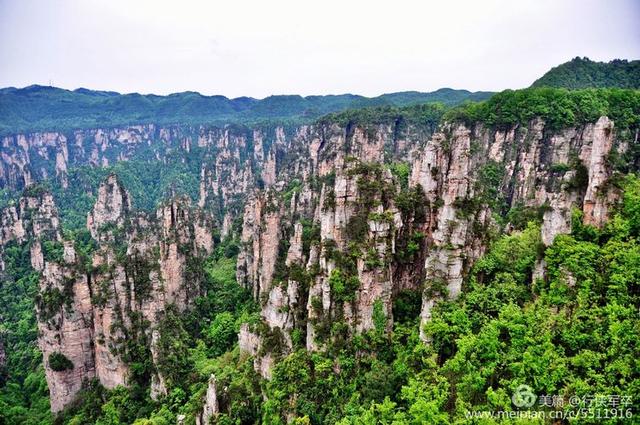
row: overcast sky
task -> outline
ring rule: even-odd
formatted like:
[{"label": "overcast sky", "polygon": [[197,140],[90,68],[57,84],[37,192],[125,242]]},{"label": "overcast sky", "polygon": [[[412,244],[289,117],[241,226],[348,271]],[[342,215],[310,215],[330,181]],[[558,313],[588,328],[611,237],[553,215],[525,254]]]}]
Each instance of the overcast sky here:
[{"label": "overcast sky", "polygon": [[259,98],[274,94],[326,94],[353,93],[371,96],[389,92],[409,90],[430,91],[443,87],[492,90],[526,87],[549,68],[578,55],[606,61],[616,58],[640,59],[640,0],[414,0],[361,1],[345,0],[202,0],[161,1],[157,0],[0,0],[0,85],[21,87],[32,84],[48,84],[71,89],[82,87],[95,89],[162,94],[190,90],[233,97],[245,95]]}]

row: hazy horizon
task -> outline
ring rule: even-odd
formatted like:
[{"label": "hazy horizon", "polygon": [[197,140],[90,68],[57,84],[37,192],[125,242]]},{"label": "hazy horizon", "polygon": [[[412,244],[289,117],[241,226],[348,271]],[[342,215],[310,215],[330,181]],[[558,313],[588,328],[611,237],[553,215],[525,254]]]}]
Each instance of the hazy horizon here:
[{"label": "hazy horizon", "polygon": [[62,0],[57,2],[0,0],[0,87],[23,87],[35,84],[73,90],[79,88],[119,92],[163,95],[191,91],[206,95],[263,98],[273,95],[329,95],[354,94],[369,97],[404,91],[432,92],[443,87],[473,91],[496,91],[526,87],[551,68],[578,56],[598,61],[640,58],[640,2],[632,0],[596,1],[534,1],[510,2],[505,0],[432,2],[402,1],[393,6],[379,2],[351,2],[343,4],[336,0],[310,5],[288,0],[266,3],[247,0],[220,4],[195,0],[175,3],[144,0],[128,3],[124,1]]},{"label": "hazy horizon", "polygon": [[[300,96],[304,98],[318,96],[346,96],[350,95],[368,98],[374,98],[390,94],[401,93],[431,93],[448,89],[456,91],[461,91],[467,89],[462,88],[442,87],[426,92],[421,92],[417,90],[405,90],[398,92],[387,92],[369,96],[356,93],[337,93],[311,94],[303,95],[296,93],[288,93],[280,94],[276,93],[262,97],[244,96],[239,96],[231,97],[220,94],[207,94],[201,93],[195,90],[188,90],[163,94],[138,92],[120,92],[113,90],[94,89],[89,87],[79,87],[73,88],[61,87],[53,85],[39,84],[33,84],[21,87],[11,86],[6,86],[0,87],[0,89],[8,89],[12,88],[20,90],[35,86],[49,88],[71,91],[84,90],[89,90],[97,92],[107,92],[116,93],[120,95],[124,95],[139,94],[145,96],[168,96],[186,93],[195,93],[205,97],[225,97],[231,100],[245,98],[252,98],[256,100],[262,100],[274,96]],[[471,93],[485,92],[492,93],[492,91],[483,91],[485,90],[471,91],[468,90]]]}]

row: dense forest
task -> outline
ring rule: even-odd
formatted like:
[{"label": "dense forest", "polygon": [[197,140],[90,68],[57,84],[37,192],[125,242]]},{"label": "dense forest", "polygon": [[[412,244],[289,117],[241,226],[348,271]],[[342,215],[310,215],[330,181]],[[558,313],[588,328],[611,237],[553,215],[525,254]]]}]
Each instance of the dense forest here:
[{"label": "dense forest", "polygon": [[274,121],[281,123],[291,123],[310,122],[327,113],[353,108],[376,106],[402,106],[430,102],[438,102],[448,105],[460,104],[464,101],[480,101],[488,98],[492,92],[473,92],[444,88],[430,93],[412,92],[391,93],[371,98],[349,94],[320,96],[277,95],[260,100],[247,97],[231,99],[221,96],[206,96],[193,92],[176,93],[166,96],[119,93],[78,89],[73,91],[44,86],[31,86],[23,88],[0,88],[0,135],[22,132],[82,129],[152,123],[159,125],[167,124],[198,125],[204,124],[255,123]]},{"label": "dense forest", "polygon": [[562,87],[570,89],[597,88],[609,88],[613,87],[637,89],[640,88],[640,61],[636,60],[630,61],[617,59],[607,63],[593,61],[585,57],[583,58],[577,57],[570,61],[553,68],[533,83],[532,87]]},{"label": "dense forest", "polygon": [[[251,357],[239,350],[237,336],[242,324],[260,325],[260,301],[235,281],[241,223],[237,222],[228,238],[215,234],[215,250],[201,266],[205,289],[185,314],[168,308],[160,324],[160,346],[165,354],[157,366],[167,380],[168,394],[154,401],[149,394],[149,371],[153,366],[142,342],[138,347],[143,354],[130,364],[136,378],[129,387],[104,388],[98,381],[87,382],[74,403],[56,416],[51,414],[34,310],[40,276],[29,260],[29,244],[8,243],[2,254],[6,269],[2,272],[0,337],[7,351],[4,370],[0,371],[0,424],[37,424],[166,425],[190,421],[200,409],[210,376],[214,374],[222,391],[216,424],[378,424],[545,423],[482,416],[484,412],[513,411],[512,395],[525,382],[537,395],[570,397],[576,403],[559,410],[569,412],[580,409],[593,413],[571,423],[632,423],[640,396],[640,190],[638,132],[640,128],[640,91],[617,88],[570,90],[585,87],[638,87],[638,62],[613,62],[614,72],[600,64],[578,58],[551,71],[528,89],[502,91],[483,101],[488,94],[451,91],[391,94],[372,99],[347,95],[328,97],[274,97],[263,100],[207,97],[192,93],[160,97],[38,87],[4,90],[0,95],[0,131],[84,128],[146,122],[199,124],[208,122],[263,119],[292,120],[304,118],[319,126],[331,123],[346,128],[392,125],[399,131],[416,126],[435,132],[444,122],[501,129],[527,127],[532,120],[542,119],[550,132],[594,122],[605,115],[615,122],[615,129],[629,141],[628,149],[608,157],[616,177],[609,182],[621,195],[603,228],[583,224],[582,210],[573,210],[570,234],[558,235],[550,246],[543,245],[540,234],[544,209],[518,208],[498,211],[494,220],[507,231],[490,235],[490,249],[471,267],[458,298],[440,300],[433,309],[431,319],[422,331],[428,342],[420,338],[421,293],[407,290],[394,299],[391,330],[380,307],[373,310],[374,328],[348,338],[343,321],[332,322],[325,332],[330,336],[321,351],[307,351],[300,335],[292,335],[293,351],[277,360],[270,380],[263,379],[255,369]],[[153,211],[166,197],[184,193],[196,201],[202,162],[212,160],[196,147],[187,154],[160,163],[143,155],[104,167],[81,166],[69,169],[69,187],[53,179],[25,190],[51,191],[60,212],[65,240],[73,241],[76,251],[87,258],[97,247],[85,225],[99,185],[112,172],[119,176],[138,210]],[[423,195],[407,185],[411,164],[393,162],[361,166],[367,172],[392,175],[395,193],[384,193],[400,206],[420,203]],[[618,402],[622,417],[596,416],[589,398],[594,395],[624,395]],[[346,294],[353,281],[337,272],[330,275],[331,291]],[[303,243],[319,243],[319,229],[304,222]],[[573,164],[557,164],[555,174],[574,173],[579,181],[583,169]],[[410,259],[424,235],[413,233],[405,248]],[[278,195],[289,201],[300,184],[289,182]],[[45,257],[62,257],[61,246],[44,244]],[[19,194],[4,190],[1,206],[14,205]],[[534,278],[535,266],[542,260],[546,266],[546,279]],[[286,273],[298,273],[300,282],[309,284],[310,274],[292,267]],[[497,193],[481,191],[485,203],[499,202]],[[369,192],[381,191],[382,184],[363,180]],[[61,370],[69,367],[64,358],[47,360]],[[53,119],[47,113],[54,107],[60,115]],[[267,344],[282,344],[277,334]],[[483,183],[490,185],[495,176],[489,175]],[[487,173],[500,174],[494,165]]]}]

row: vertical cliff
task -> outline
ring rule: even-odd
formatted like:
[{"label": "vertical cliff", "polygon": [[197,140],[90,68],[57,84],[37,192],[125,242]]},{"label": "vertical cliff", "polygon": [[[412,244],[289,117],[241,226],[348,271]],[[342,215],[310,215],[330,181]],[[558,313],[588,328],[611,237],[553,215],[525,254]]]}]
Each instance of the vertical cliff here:
[{"label": "vertical cliff", "polygon": [[87,219],[87,237],[69,241],[62,237],[56,209],[50,193],[39,189],[28,189],[19,204],[2,211],[2,232],[3,244],[11,240],[31,240],[32,266],[40,272],[39,294],[36,301],[39,333],[38,343],[43,354],[46,376],[50,389],[52,411],[57,412],[72,402],[85,381],[95,378],[106,388],[129,384],[131,380],[148,385],[151,374],[152,394],[157,395],[166,391],[161,371],[157,366],[141,375],[139,370],[132,376],[131,364],[143,360],[139,356],[147,356],[155,366],[165,353],[155,350],[153,335],[167,308],[174,306],[180,311],[187,309],[201,290],[201,261],[213,251],[213,217],[190,205],[189,199],[176,197],[162,205],[154,217],[133,211],[128,194],[115,175],[110,175],[100,186],[95,204]]},{"label": "vertical cliff", "polygon": [[[462,289],[466,275],[496,234],[521,226],[529,219],[542,221],[542,241],[549,246],[557,234],[568,233],[576,216],[588,225],[601,226],[607,219],[609,210],[619,197],[619,191],[612,182],[615,171],[610,163],[612,152],[625,152],[627,139],[618,137],[613,121],[604,116],[591,123],[564,129],[551,128],[541,119],[503,128],[476,124],[446,123],[433,133],[418,126],[393,124],[340,126],[328,123],[299,132],[289,140],[287,163],[265,189],[252,192],[243,214],[242,248],[238,258],[238,281],[251,289],[262,307],[262,325],[241,329],[240,348],[256,356],[255,367],[267,378],[274,360],[301,345],[311,350],[322,349],[324,343],[369,330],[385,331],[391,328],[395,300],[407,293],[421,293],[421,321],[428,322],[434,302],[444,297],[456,298]],[[540,262],[538,276],[543,276],[544,264]]]},{"label": "vertical cliff", "polygon": [[[151,212],[140,212],[119,178],[110,174],[95,191],[96,202],[87,215],[86,232],[65,239],[51,193],[30,185],[21,200],[0,212],[0,266],[4,268],[1,250],[12,241],[29,244],[32,267],[40,273],[37,307],[39,340],[55,413],[71,403],[85,380],[95,378],[107,388],[135,383],[150,387],[152,398],[161,397],[172,386],[164,369],[166,338],[161,331],[165,318],[188,311],[202,291],[203,260],[213,252],[216,236],[240,239],[236,273],[238,283],[249,290],[260,307],[259,323],[242,324],[238,338],[241,352],[252,355],[255,369],[265,378],[270,378],[274,364],[296,349],[319,350],[344,342],[361,333],[385,334],[399,318],[397,302],[410,300],[413,317],[428,323],[437,300],[456,297],[464,290],[467,274],[497,234],[522,228],[529,219],[541,223],[541,242],[549,246],[557,235],[570,232],[578,219],[585,225],[602,226],[620,195],[616,180],[616,157],[637,143],[637,133],[619,132],[613,120],[603,115],[586,124],[558,127],[539,118],[508,125],[488,125],[480,121],[453,120],[436,126],[434,122],[391,114],[364,118],[333,116],[311,126],[256,128],[235,127],[190,129],[148,126],[77,132],[72,136],[54,133],[3,138],[0,184],[17,189],[48,176],[65,185],[70,164],[107,165],[151,152],[155,161],[189,162],[199,179],[197,207],[186,197],[172,196]],[[197,419],[204,424],[221,409],[221,386],[213,376],[204,395],[206,406]],[[545,263],[539,257],[533,279],[545,279]],[[152,365],[141,371],[138,364]]]}]

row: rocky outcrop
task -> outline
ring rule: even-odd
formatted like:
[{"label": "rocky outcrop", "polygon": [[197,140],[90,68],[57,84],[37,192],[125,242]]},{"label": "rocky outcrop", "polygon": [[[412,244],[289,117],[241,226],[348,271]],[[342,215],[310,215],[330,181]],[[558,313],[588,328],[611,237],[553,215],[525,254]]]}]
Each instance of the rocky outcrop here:
[{"label": "rocky outcrop", "polygon": [[[143,148],[152,149],[156,160],[164,161],[169,151],[201,155],[198,209],[185,198],[176,197],[162,204],[153,216],[132,211],[130,198],[116,177],[111,175],[95,193],[97,201],[87,218],[87,227],[98,245],[88,258],[61,237],[52,197],[43,191],[1,211],[0,244],[33,239],[31,254],[33,267],[42,272],[39,308],[42,349],[46,357],[60,352],[75,366],[59,372],[47,367],[54,411],[69,403],[85,378],[97,377],[107,388],[129,382],[125,340],[141,339],[155,364],[162,355],[153,329],[170,303],[183,312],[202,291],[199,281],[200,260],[212,252],[214,220],[202,210],[214,213],[223,238],[238,232],[241,243],[237,264],[237,282],[250,289],[261,307],[261,323],[240,327],[239,349],[253,356],[255,369],[269,379],[272,365],[293,349],[321,350],[327,342],[360,333],[389,331],[394,322],[394,301],[406,291],[419,294],[422,323],[429,321],[436,300],[458,296],[474,261],[483,254],[493,235],[518,225],[507,220],[520,210],[540,219],[543,244],[550,245],[558,234],[569,232],[578,210],[587,225],[602,226],[619,195],[612,182],[611,153],[626,149],[612,121],[604,116],[594,123],[553,131],[540,119],[507,128],[490,128],[480,124],[445,123],[438,128],[401,122],[340,125],[328,122],[293,129],[193,128],[145,126],[64,134],[16,136],[3,139],[0,185],[18,187],[50,175],[63,180],[70,163],[99,166],[134,157]],[[156,371],[151,382],[154,398],[166,393],[166,382]],[[54,170],[36,166],[34,159],[47,157],[56,165]],[[539,262],[533,277],[544,279],[544,262]],[[51,242],[60,249],[58,258],[50,259]],[[215,405],[215,380],[213,394],[207,394],[207,405]],[[64,299],[62,303],[47,305],[47,299]]]},{"label": "rocky outcrop", "polygon": [[587,127],[588,133],[582,137],[589,142],[581,147],[579,157],[588,172],[588,182],[585,193],[583,203],[584,220],[585,224],[601,227],[608,217],[608,209],[615,199],[615,192],[607,191],[605,186],[610,176],[610,167],[607,162],[614,143],[614,123],[606,117],[601,117],[595,124]]},{"label": "rocky outcrop", "polygon": [[[129,384],[129,359],[143,352],[134,346],[141,343],[150,354],[152,362],[156,363],[161,354],[153,342],[157,337],[156,327],[169,305],[175,305],[179,311],[188,308],[193,299],[202,292],[199,262],[213,252],[214,221],[211,216],[192,206],[187,198],[173,198],[158,209],[155,217],[132,211],[128,194],[115,176],[111,174],[100,186],[96,202],[87,219],[87,227],[95,242],[93,250],[85,246],[79,251],[73,241],[67,241],[62,238],[56,209],[50,193],[36,188],[28,189],[18,204],[2,210],[2,246],[11,241],[31,241],[32,266],[41,272],[38,297],[36,301],[39,333],[38,342],[44,358],[45,372],[50,391],[52,411],[57,412],[72,402],[85,381],[96,378],[107,388]],[[156,397],[167,392],[163,377],[156,371],[152,379],[152,392]]]},{"label": "rocky outcrop", "polygon": [[205,401],[202,412],[196,415],[196,425],[205,425],[210,424],[212,419],[219,413],[219,409],[217,397],[217,381],[215,376],[211,375],[209,379],[208,384],[207,390],[205,396]]},{"label": "rocky outcrop", "polygon": [[[264,326],[251,330],[243,328],[240,335],[241,349],[255,355],[255,367],[265,378],[270,376],[270,367],[277,358],[300,344],[311,349],[319,348],[330,335],[332,324],[344,322],[346,332],[362,332],[375,328],[377,320],[381,317],[383,329],[388,329],[391,323],[391,302],[394,291],[394,273],[401,277],[406,273],[400,268],[393,269],[391,259],[394,254],[394,240],[402,223],[401,213],[394,204],[393,193],[398,190],[389,171],[376,164],[383,162],[386,149],[391,145],[398,158],[410,156],[405,139],[395,138],[394,126],[381,126],[373,131],[357,128],[345,131],[336,125],[320,129],[306,129],[297,133],[287,149],[297,153],[288,158],[289,167],[282,170],[279,181],[274,182],[270,188],[251,197],[245,208],[242,239],[243,247],[238,258],[238,280],[252,290],[262,304],[262,317]],[[303,335],[302,341],[291,338],[294,330]]]},{"label": "rocky outcrop", "polygon": [[196,259],[208,256],[213,250],[213,225],[211,219],[199,210],[192,210],[190,206],[190,200],[185,197],[175,199],[161,207],[157,212],[157,217],[161,224],[161,237],[159,242],[160,254],[160,273],[164,288],[165,302],[176,305],[179,310],[184,310],[199,293],[198,279],[191,279],[192,275],[200,272],[189,265]]},{"label": "rocky outcrop", "polygon": [[[10,242],[23,243],[30,242],[31,262],[34,269],[41,272],[39,295],[36,300],[40,348],[43,354],[46,375],[51,393],[58,396],[51,399],[52,410],[57,411],[72,400],[74,395],[81,387],[83,379],[95,377],[95,366],[93,360],[93,348],[91,342],[91,319],[90,298],[86,277],[68,268],[68,264],[75,261],[75,252],[72,244],[63,243],[59,226],[59,219],[51,194],[38,187],[30,187],[16,205],[5,208],[0,214],[2,218],[1,234],[3,247]],[[51,362],[57,358],[69,360],[73,366],[60,368],[60,360],[57,366],[51,368]]]},{"label": "rocky outcrop", "polygon": [[131,208],[131,202],[128,194],[124,189],[115,174],[110,174],[107,178],[104,184],[100,185],[98,190],[97,199],[92,210],[88,215],[87,220],[87,227],[90,231],[93,238],[98,239],[100,233],[108,235],[111,233],[102,231],[104,227],[110,225],[116,227],[121,227],[125,224],[124,221],[129,215]]},{"label": "rocky outcrop", "polygon": [[[437,212],[437,223],[432,233],[433,241],[427,260],[427,283],[442,280],[447,286],[446,296],[455,297],[460,293],[463,278],[474,261],[482,254],[487,244],[482,230],[495,226],[490,215],[516,208],[527,208],[542,213],[542,241],[547,245],[551,244],[557,234],[571,232],[572,208],[583,210],[585,224],[601,225],[606,221],[608,208],[616,201],[618,194],[614,188],[606,188],[606,183],[613,173],[606,161],[614,143],[612,122],[603,116],[594,124],[588,124],[580,128],[551,132],[545,131],[545,123],[536,119],[526,128],[513,128],[506,131],[497,131],[480,126],[470,129],[460,126],[445,130],[440,141],[436,136],[427,145],[421,163],[414,164],[412,180],[425,188],[432,203],[437,199],[442,206]],[[422,322],[429,320],[434,300],[429,296],[423,297]],[[498,198],[502,205],[490,201],[489,197],[474,207],[472,200],[484,197],[481,191]],[[451,154],[443,161],[438,160],[444,141]],[[539,269],[536,275],[543,275]]]},{"label": "rocky outcrop", "polygon": [[[287,166],[280,169],[275,180],[269,175],[268,188],[252,194],[244,209],[242,243],[238,264],[238,281],[251,289],[262,304],[263,328],[241,331],[241,349],[256,357],[256,368],[262,370],[265,359],[290,351],[300,341],[292,341],[293,330],[304,335],[303,344],[309,349],[321,349],[326,338],[335,338],[337,328],[348,334],[392,326],[394,298],[404,290],[422,291],[421,322],[429,321],[432,307],[439,298],[458,296],[471,266],[485,251],[493,234],[513,227],[503,219],[509,211],[528,211],[540,217],[543,243],[550,245],[557,234],[570,232],[573,209],[581,210],[584,224],[599,226],[606,221],[610,206],[618,199],[617,189],[608,183],[613,173],[608,158],[612,149],[624,149],[624,143],[616,138],[614,123],[604,116],[595,123],[551,132],[541,119],[507,129],[488,128],[482,125],[444,124],[433,134],[412,127],[399,132],[394,126],[358,126],[343,128],[333,125],[306,128],[287,142]],[[401,189],[400,175],[390,173],[399,162],[410,165],[408,183]],[[542,263],[535,276],[545,276]]]},{"label": "rocky outcrop", "polygon": [[[46,262],[40,283],[40,295],[37,303],[39,338],[38,342],[43,355],[52,411],[57,412],[74,400],[76,394],[81,388],[85,380],[97,377],[106,384],[110,384],[103,370],[96,370],[101,364],[96,361],[96,349],[93,345],[94,336],[90,290],[86,277],[77,275],[70,267],[52,262]],[[73,365],[60,371],[51,365],[55,355],[62,355]],[[56,295],[64,297],[64,301],[56,302]]]},{"label": "rocky outcrop", "polygon": [[59,180],[64,188],[68,186],[68,168],[82,165],[105,166],[118,161],[130,159],[143,149],[155,145],[158,155],[162,157],[174,148],[187,149],[190,141],[198,131],[198,129],[172,127],[173,128],[158,128],[153,125],[141,125],[122,128],[84,130],[64,133],[58,132],[45,132],[7,136],[1,139],[2,152],[0,159],[0,187],[19,190],[39,181],[49,178]]},{"label": "rocky outcrop", "polygon": [[41,242],[45,240],[52,240],[59,241],[61,237],[59,226],[59,222],[52,195],[37,185],[24,192],[24,196],[15,204],[7,207],[0,211],[0,270],[4,270],[4,262],[2,258],[2,251],[8,243],[14,241],[20,243],[31,241],[30,249],[32,266],[37,270],[41,271],[44,267],[44,257]]},{"label": "rocky outcrop", "polygon": [[[256,187],[272,184],[280,167],[276,159],[287,143],[284,130],[279,127],[252,129],[240,126],[208,127],[175,126],[163,127],[149,124],[115,128],[104,128],[67,132],[49,132],[11,135],[0,138],[0,189],[17,192],[37,182],[47,180],[58,183],[63,190],[69,185],[69,170],[83,166],[104,167],[121,161],[160,162],[170,167],[188,162],[200,167],[200,181],[199,206],[213,212],[220,224],[222,237],[226,237],[232,229],[233,220],[241,215],[247,194]],[[124,200],[122,205],[106,203],[114,211],[94,211],[99,216],[88,219],[109,219],[109,214],[118,214],[118,208],[130,208],[130,201]],[[74,184],[82,184],[87,193],[96,197],[115,196],[114,201],[118,201],[118,194],[99,194],[90,183],[75,180]],[[94,234],[96,225],[90,224]]]},{"label": "rocky outcrop", "polygon": [[241,237],[241,242],[250,248],[242,251],[238,257],[237,265],[238,271],[238,281],[241,285],[252,288],[255,297],[258,298],[264,294],[268,294],[274,273],[280,239],[280,214],[273,210],[273,200],[267,196],[249,197],[246,204]]}]

